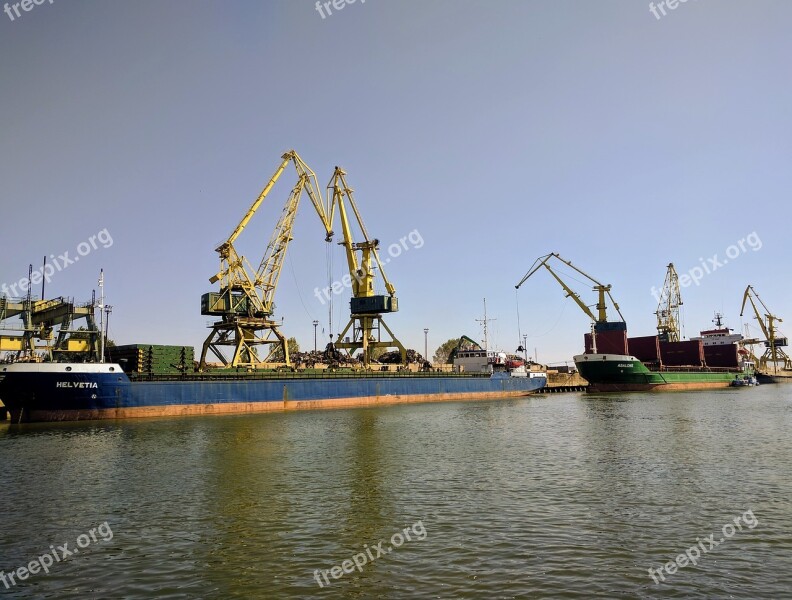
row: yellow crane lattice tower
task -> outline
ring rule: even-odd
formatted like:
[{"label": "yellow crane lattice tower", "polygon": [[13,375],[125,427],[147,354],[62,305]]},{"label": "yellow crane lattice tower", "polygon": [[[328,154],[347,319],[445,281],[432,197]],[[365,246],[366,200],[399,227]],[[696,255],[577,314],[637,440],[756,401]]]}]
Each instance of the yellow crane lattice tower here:
[{"label": "yellow crane lattice tower", "polygon": [[[307,193],[328,234],[332,238],[331,223],[314,173],[304,162],[295,151],[291,150],[282,156],[282,162],[228,239],[216,248],[220,258],[220,269],[209,281],[220,284],[220,291],[202,295],[201,314],[222,317],[210,326],[211,332],[204,342],[199,369],[205,369],[207,356],[210,352],[226,366],[255,368],[268,365],[277,351],[281,349],[284,365],[291,365],[286,337],[280,331],[280,323],[272,318],[274,310],[274,297],[289,243],[292,239],[293,226],[303,192]],[[248,261],[237,253],[234,243],[244,230],[289,164],[293,162],[298,178],[286,202],[258,269],[254,272]],[[223,349],[232,348],[232,357],[228,358]],[[263,346],[267,352],[260,356],[259,350]]]},{"label": "yellow crane lattice tower", "polygon": [[663,287],[660,293],[660,298],[656,312],[657,320],[657,327],[658,335],[661,341],[676,342],[680,341],[681,337],[681,331],[680,308],[683,303],[681,298],[681,294],[678,275],[673,264],[671,262],[667,267],[667,271]]}]

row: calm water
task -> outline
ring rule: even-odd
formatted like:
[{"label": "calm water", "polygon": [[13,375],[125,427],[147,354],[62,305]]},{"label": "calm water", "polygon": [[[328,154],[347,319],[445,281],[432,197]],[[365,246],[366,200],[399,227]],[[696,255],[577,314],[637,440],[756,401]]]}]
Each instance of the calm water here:
[{"label": "calm water", "polygon": [[[68,542],[69,551],[82,543],[80,552],[7,589],[0,581],[0,596],[12,598],[626,598],[792,598],[792,386],[768,386],[711,393],[634,394],[616,398],[559,394],[515,400],[436,404],[268,415],[0,427],[0,500],[2,504],[0,567],[7,573]],[[723,526],[751,510],[731,537],[657,585],[647,574],[713,534],[722,539]],[[329,570],[357,554],[363,570],[334,579],[332,570],[319,587],[314,570]],[[393,549],[392,535],[407,528],[412,539]],[[377,558],[378,541],[392,552]]]}]

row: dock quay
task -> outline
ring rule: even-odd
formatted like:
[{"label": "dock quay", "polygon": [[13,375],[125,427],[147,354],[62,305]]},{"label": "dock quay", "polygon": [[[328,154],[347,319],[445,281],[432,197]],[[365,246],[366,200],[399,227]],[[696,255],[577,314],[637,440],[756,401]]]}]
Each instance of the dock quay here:
[{"label": "dock quay", "polygon": [[589,383],[576,372],[572,373],[559,372],[552,370],[547,370],[547,385],[542,391],[546,393],[557,393],[580,392],[586,391]]}]

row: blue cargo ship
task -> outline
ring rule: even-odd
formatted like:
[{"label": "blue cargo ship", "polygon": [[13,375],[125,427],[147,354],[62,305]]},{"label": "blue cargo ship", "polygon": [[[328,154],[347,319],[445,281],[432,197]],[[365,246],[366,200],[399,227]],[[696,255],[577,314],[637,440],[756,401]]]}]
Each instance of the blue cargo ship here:
[{"label": "blue cargo ship", "polygon": [[347,371],[312,373],[257,372],[245,373],[226,372],[165,375],[125,373],[119,364],[95,363],[16,363],[0,366],[0,399],[9,410],[11,422],[56,421],[243,413],[381,405],[389,404],[517,397],[540,391],[546,384],[546,373],[527,371],[523,368],[490,372],[389,372]]}]

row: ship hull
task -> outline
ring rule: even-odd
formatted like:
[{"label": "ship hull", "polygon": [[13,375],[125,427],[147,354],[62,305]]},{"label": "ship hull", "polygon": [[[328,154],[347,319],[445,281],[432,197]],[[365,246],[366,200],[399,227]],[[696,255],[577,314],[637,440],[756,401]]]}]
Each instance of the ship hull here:
[{"label": "ship hull", "polygon": [[368,406],[407,403],[517,397],[540,391],[546,384],[546,377],[511,377],[498,374],[491,376],[440,374],[346,374],[264,376],[163,378],[153,381],[131,381],[117,365],[73,365],[66,371],[67,365],[13,365],[0,369],[0,398],[8,408],[12,422],[85,420],[247,413]]},{"label": "ship hull", "polygon": [[651,370],[643,363],[634,357],[625,355],[583,354],[574,357],[575,363],[581,376],[589,382],[587,391],[596,393],[646,391],[684,391],[729,388],[736,377],[743,377],[749,373],[736,369],[702,369],[678,367],[671,370]]},{"label": "ship hull", "polygon": [[[792,383],[792,373],[787,374],[758,373],[757,378],[760,384]],[[789,373],[788,371],[785,373]]]}]

